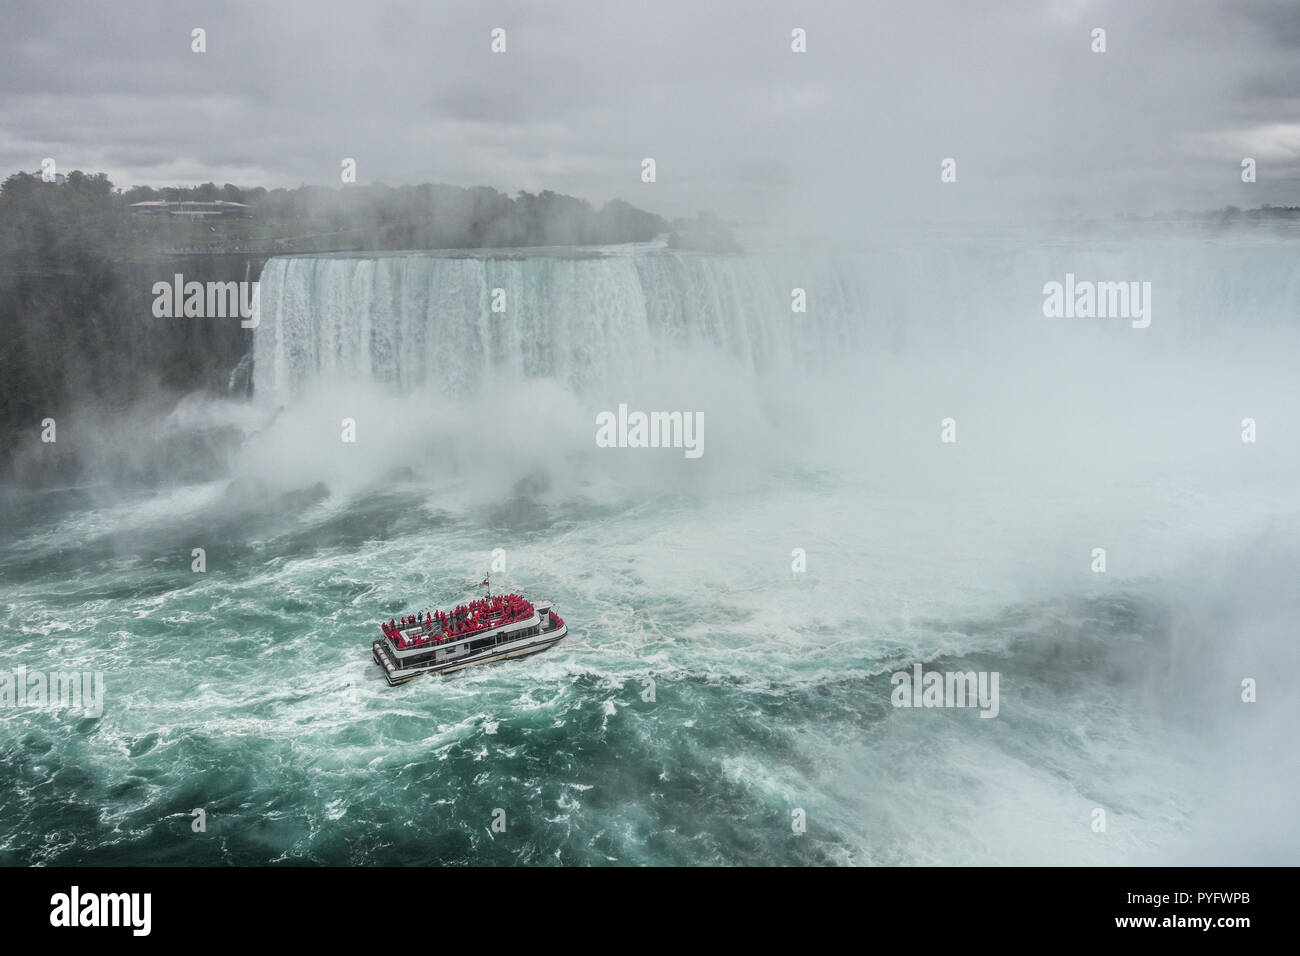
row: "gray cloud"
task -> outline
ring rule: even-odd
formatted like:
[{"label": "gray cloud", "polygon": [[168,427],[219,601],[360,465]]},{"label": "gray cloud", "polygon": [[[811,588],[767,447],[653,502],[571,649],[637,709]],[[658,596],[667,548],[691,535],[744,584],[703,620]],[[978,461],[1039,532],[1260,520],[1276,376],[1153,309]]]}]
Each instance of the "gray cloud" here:
[{"label": "gray cloud", "polygon": [[[867,217],[1023,216],[1297,202],[1300,10],[1295,4],[1249,0],[1239,3],[1008,0],[994,5],[939,1],[883,5],[852,3],[659,2],[649,6],[554,0],[545,4],[477,2],[370,4],[332,2],[71,4],[57,6],[8,0],[0,49],[0,167],[33,170],[50,155],[61,167],[106,171],[117,184],[229,181],[251,185],[335,184],[342,157],[355,157],[363,181],[484,184],[507,190],[551,188],[600,200],[617,196],[670,216],[708,207],[738,218],[788,217],[848,226]],[[1261,166],[1257,185],[1242,185],[1238,165],[1253,150]],[[958,159],[958,184],[939,184],[940,159]],[[640,161],[650,155],[658,162],[659,183],[640,183]],[[790,30],[807,29],[809,53],[790,53]],[[489,31],[507,29],[508,53],[490,53]],[[1107,29],[1108,53],[1089,51],[1091,28]],[[192,28],[207,30],[208,53],[190,52]]]}]

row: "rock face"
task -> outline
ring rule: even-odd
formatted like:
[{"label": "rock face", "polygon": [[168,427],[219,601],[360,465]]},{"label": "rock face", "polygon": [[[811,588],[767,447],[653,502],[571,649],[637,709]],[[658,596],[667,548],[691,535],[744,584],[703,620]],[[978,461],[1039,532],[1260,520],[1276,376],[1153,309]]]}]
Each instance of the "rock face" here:
[{"label": "rock face", "polygon": [[[76,457],[68,452],[74,433],[61,427],[75,419],[85,428],[99,429],[127,409],[145,407],[163,413],[182,395],[194,392],[247,395],[251,388],[252,329],[242,328],[239,318],[156,318],[153,285],[179,273],[199,281],[243,282],[257,279],[266,256],[214,255],[165,256],[143,261],[102,261],[89,270],[0,271],[0,325],[6,339],[0,362],[0,477],[23,478],[19,459],[38,453],[46,465],[39,470],[47,482],[51,476],[48,466],[57,462],[58,473],[71,480],[76,477]],[[60,427],[58,441],[70,440],[63,450],[37,449],[42,421],[52,417]]]}]

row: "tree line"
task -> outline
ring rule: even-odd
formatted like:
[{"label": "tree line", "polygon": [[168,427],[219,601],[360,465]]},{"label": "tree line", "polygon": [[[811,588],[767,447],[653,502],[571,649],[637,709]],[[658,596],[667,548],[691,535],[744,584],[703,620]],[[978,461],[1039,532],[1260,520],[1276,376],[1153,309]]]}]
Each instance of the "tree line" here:
[{"label": "tree line", "polygon": [[132,215],[132,204],[149,201],[194,202],[222,201],[246,204],[252,224],[225,219],[199,222],[172,220],[178,228],[263,238],[269,245],[288,236],[317,233],[346,233],[346,247],[355,251],[609,244],[647,241],[670,230],[667,221],[617,198],[596,207],[588,201],[547,190],[535,194],[522,190],[513,197],[489,187],[465,188],[438,184],[392,187],[379,184],[336,187],[304,186],[293,189],[206,184],[189,187],[115,189],[105,174],[73,171],[63,184],[45,183],[37,176],[17,172],[0,184],[0,255],[49,262],[53,256],[79,268],[83,256],[98,250],[120,256],[172,248],[178,240],[157,218]]}]

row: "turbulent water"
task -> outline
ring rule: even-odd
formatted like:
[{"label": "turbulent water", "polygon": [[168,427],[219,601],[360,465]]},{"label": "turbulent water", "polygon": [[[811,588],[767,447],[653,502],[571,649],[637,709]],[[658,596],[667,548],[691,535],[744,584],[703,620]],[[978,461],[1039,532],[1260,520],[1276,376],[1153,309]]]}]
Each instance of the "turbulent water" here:
[{"label": "turbulent water", "polygon": [[[698,256],[649,247],[482,255],[272,259],[263,272],[250,402],[189,399],[152,432],[167,435],[239,437],[219,468],[203,480],[6,492],[0,560],[0,621],[7,668],[104,671],[104,711],[0,709],[0,863],[853,864],[1296,862],[1298,651],[1300,271],[1294,242],[1264,238],[1052,240],[1006,236],[932,243],[901,239],[849,254]],[[572,630],[561,646],[535,657],[388,688],[368,653],[380,619],[464,600],[495,561],[494,587],[552,599]],[[999,712],[891,707],[891,674],[914,666],[1000,674]],[[1152,282],[1151,320],[1044,318],[1043,284],[1078,279]],[[595,416],[619,407],[703,413],[703,450],[596,447]],[[1257,442],[1242,442],[1244,418],[1256,421]],[[1257,701],[1242,702],[1244,680],[1257,681]],[[114,454],[143,454],[119,437]]]}]

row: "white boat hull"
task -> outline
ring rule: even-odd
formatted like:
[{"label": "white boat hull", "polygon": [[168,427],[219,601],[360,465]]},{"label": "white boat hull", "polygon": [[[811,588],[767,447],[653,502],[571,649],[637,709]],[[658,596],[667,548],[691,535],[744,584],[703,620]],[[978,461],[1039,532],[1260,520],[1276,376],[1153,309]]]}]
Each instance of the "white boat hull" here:
[{"label": "white boat hull", "polygon": [[437,661],[430,661],[415,665],[400,666],[383,641],[375,641],[372,647],[372,655],[383,671],[386,679],[391,686],[402,684],[423,674],[447,674],[473,666],[539,653],[559,643],[568,633],[567,623],[519,641],[504,643],[459,658]]}]

